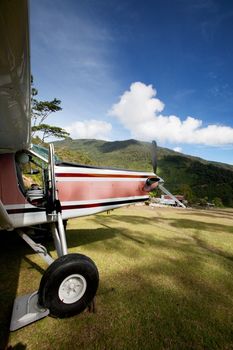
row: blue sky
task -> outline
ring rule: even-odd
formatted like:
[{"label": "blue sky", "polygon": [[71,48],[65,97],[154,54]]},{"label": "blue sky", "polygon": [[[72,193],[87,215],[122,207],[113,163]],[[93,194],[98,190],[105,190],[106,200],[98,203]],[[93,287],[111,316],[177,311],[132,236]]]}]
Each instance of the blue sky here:
[{"label": "blue sky", "polygon": [[62,100],[63,111],[52,115],[47,122],[66,128],[73,138],[100,138],[108,140],[119,140],[133,138],[149,141],[156,139],[159,145],[204,158],[233,164],[233,2],[226,0],[151,0],[144,1],[132,0],[71,0],[61,1],[31,0],[31,46],[32,68],[35,85],[39,91],[39,98],[48,100],[56,97]]}]

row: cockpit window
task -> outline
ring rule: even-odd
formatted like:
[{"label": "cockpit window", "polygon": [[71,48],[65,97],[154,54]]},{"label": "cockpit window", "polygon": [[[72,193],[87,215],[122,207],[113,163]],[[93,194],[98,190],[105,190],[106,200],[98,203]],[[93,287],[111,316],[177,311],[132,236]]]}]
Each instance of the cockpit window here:
[{"label": "cockpit window", "polygon": [[[38,157],[44,158],[44,159],[48,161],[49,155],[49,150],[46,148],[45,147],[33,144],[31,148],[31,151],[38,155]],[[55,163],[59,163],[61,162],[60,158],[56,155],[54,155],[55,161]]]}]

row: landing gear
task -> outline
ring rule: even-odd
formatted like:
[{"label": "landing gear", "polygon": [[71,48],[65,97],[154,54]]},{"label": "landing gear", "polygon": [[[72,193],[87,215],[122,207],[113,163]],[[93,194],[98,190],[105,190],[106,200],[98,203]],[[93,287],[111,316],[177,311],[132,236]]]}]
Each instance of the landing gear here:
[{"label": "landing gear", "polygon": [[30,246],[49,266],[42,277],[38,291],[26,296],[15,304],[11,323],[12,325],[11,330],[15,330],[50,314],[55,317],[63,318],[72,316],[80,313],[89,306],[95,296],[99,282],[99,276],[97,268],[94,262],[89,258],[81,254],[68,254],[65,228],[66,224],[62,216],[62,208],[58,196],[56,186],[54,164],[54,153],[53,146],[50,144],[49,163],[48,204],[46,208],[47,220],[46,224],[49,224],[58,257],[55,261],[53,259],[42,245],[34,242],[28,235],[21,230],[17,230],[20,235]]},{"label": "landing gear", "polygon": [[97,268],[93,261],[84,255],[78,254],[69,254],[59,258],[51,264],[42,277],[38,293],[39,297],[38,301],[41,306],[49,309],[52,316],[62,318],[69,317],[81,313],[88,306],[95,296],[99,282],[99,276]]},{"label": "landing gear", "polygon": [[72,316],[81,312],[90,304],[96,293],[99,281],[99,276],[97,268],[91,259],[81,254],[68,254],[65,229],[64,222],[62,216],[62,207],[58,196],[58,192],[56,188],[54,155],[54,147],[50,143],[48,170],[49,174],[48,199],[47,215],[51,220],[51,229],[58,257],[48,268],[41,279],[38,295],[38,301],[40,306],[49,309],[51,316],[63,318]]}]

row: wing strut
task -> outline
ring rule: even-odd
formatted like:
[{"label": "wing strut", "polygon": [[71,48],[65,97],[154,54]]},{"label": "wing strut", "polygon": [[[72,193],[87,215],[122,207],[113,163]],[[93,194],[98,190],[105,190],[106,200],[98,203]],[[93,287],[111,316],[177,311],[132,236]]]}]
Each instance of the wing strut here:
[{"label": "wing strut", "polygon": [[180,206],[184,208],[186,208],[186,206],[181,202],[171,193],[160,183],[159,182],[158,186],[162,192],[163,192],[168,195]]},{"label": "wing strut", "polygon": [[[186,208],[186,206],[181,202],[171,193],[163,186],[164,182],[164,181],[161,177],[158,183],[158,189],[159,187],[161,191],[166,194],[171,198],[180,206],[184,208]],[[157,159],[157,145],[156,141],[152,141],[151,154],[152,152],[152,164],[155,175],[156,174],[158,162]]]},{"label": "wing strut", "polygon": [[53,144],[50,144],[49,151],[49,178],[50,184],[49,188],[50,196],[51,208],[51,212],[47,215],[51,215],[52,219],[57,222],[57,226],[54,221],[53,223],[51,225],[52,232],[55,245],[57,252],[57,253],[59,257],[68,254],[67,247],[66,237],[65,233],[65,229],[63,223],[61,209],[61,205],[58,197],[58,193],[56,187],[55,173],[54,148]]}]

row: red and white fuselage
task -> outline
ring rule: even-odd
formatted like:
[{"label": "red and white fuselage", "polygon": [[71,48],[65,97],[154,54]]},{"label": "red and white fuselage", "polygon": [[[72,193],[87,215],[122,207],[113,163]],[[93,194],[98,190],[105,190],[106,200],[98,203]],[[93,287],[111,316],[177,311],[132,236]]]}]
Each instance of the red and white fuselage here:
[{"label": "red and white fuselage", "polygon": [[123,170],[109,169],[90,167],[80,167],[69,166],[65,167],[61,165],[55,167],[55,176],[57,185],[58,195],[62,208],[62,215],[65,219],[70,217],[83,216],[96,213],[107,210],[113,209],[122,206],[147,200],[149,196],[145,189],[145,183],[148,177],[154,176],[154,174],[150,173]]},{"label": "red and white fuselage", "polygon": [[[153,173],[123,170],[101,168],[89,166],[62,163],[54,167],[57,196],[61,204],[62,216],[63,220],[76,217],[89,215],[127,205],[148,200],[149,195],[146,183],[146,179],[154,177]],[[46,212],[46,208],[42,205],[34,204],[34,201],[30,201],[29,197],[21,192],[18,181],[14,154],[0,154],[0,167],[5,170],[0,173],[0,199],[13,224],[14,228],[35,225],[50,222],[53,218]]]}]

